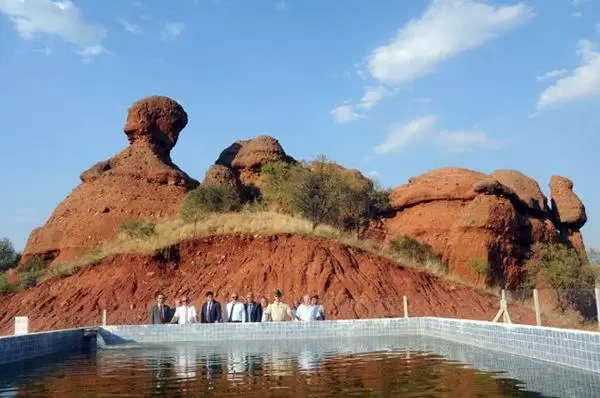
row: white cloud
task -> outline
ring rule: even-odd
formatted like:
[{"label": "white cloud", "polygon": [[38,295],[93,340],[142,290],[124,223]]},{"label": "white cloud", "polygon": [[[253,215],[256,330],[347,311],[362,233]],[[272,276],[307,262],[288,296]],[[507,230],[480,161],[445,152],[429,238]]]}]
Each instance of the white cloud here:
[{"label": "white cloud", "polygon": [[289,5],[288,1],[284,0],[279,0],[276,4],[276,9],[281,10],[283,10],[288,9]]},{"label": "white cloud", "polygon": [[119,22],[123,25],[124,29],[131,33],[136,35],[140,35],[142,32],[142,30],[140,26],[124,19],[119,19]]},{"label": "white cloud", "polygon": [[536,79],[538,81],[544,81],[550,79],[557,78],[566,75],[569,71],[565,69],[557,69],[548,72],[544,74],[537,76]]},{"label": "white cloud", "polygon": [[[396,36],[390,42],[375,49],[366,59],[366,70],[379,84],[379,90],[389,90],[386,86],[401,85],[434,72],[440,63],[468,50],[476,48],[498,37],[534,17],[534,9],[522,3],[504,6],[489,5],[484,0],[432,0],[422,16],[411,20],[399,30]],[[370,110],[384,97],[368,87],[358,107],[366,111]],[[367,74],[360,69],[357,73],[362,77]],[[375,101],[364,101],[371,96]]]},{"label": "white cloud", "polygon": [[380,155],[400,151],[423,135],[431,131],[438,121],[437,117],[429,115],[415,119],[405,124],[397,123],[390,126],[388,135],[383,143],[374,147],[374,152]]},{"label": "white cloud", "polygon": [[436,141],[444,152],[453,153],[460,153],[467,152],[473,149],[479,148],[484,149],[497,149],[505,145],[503,143],[492,139],[484,132],[477,130],[467,131],[443,131],[439,133]]},{"label": "white cloud", "polygon": [[575,12],[574,13],[573,11],[572,16],[578,18],[583,16],[583,13],[579,11]]},{"label": "white cloud", "polygon": [[562,78],[542,92],[538,100],[536,107],[538,111],[548,107],[576,100],[587,99],[595,97],[600,95],[600,53],[594,50],[593,45],[589,40],[581,40],[578,44],[578,48],[577,52],[581,59],[581,64],[570,72],[568,76]]},{"label": "white cloud", "polygon": [[377,103],[383,99],[386,94],[388,94],[388,90],[382,85],[374,87],[368,87],[365,91],[365,93],[362,98],[360,102],[359,107],[365,110],[371,110]]},{"label": "white cloud", "polygon": [[431,143],[439,148],[443,152],[453,154],[467,152],[476,149],[499,149],[506,146],[507,142],[499,141],[491,138],[484,132],[478,129],[450,131],[446,130],[438,132],[436,128],[438,124],[438,117],[431,115],[415,119],[405,124],[397,123],[390,126],[388,135],[383,143],[375,147],[373,151],[376,155],[382,155],[396,152],[400,152],[418,141]]},{"label": "white cloud", "polygon": [[370,171],[365,174],[370,178],[372,178],[374,179],[379,177],[380,175],[380,173],[376,171]]},{"label": "white cloud", "polygon": [[32,40],[39,34],[56,35],[74,44],[80,48],[80,53],[86,53],[90,56],[100,54],[105,51],[98,51],[98,48],[102,48],[102,41],[106,35],[106,30],[100,25],[88,23],[84,20],[80,9],[70,1],[32,0],[0,0],[0,11],[10,17],[18,33],[23,39]]},{"label": "white cloud", "polygon": [[364,115],[355,112],[352,106],[345,104],[346,105],[341,105],[335,108],[330,112],[334,118],[337,123],[342,124],[349,123],[355,121],[364,117]]},{"label": "white cloud", "polygon": [[410,20],[390,43],[376,48],[368,58],[368,66],[371,76],[383,83],[392,84],[402,84],[433,72],[441,62],[465,51],[476,48],[527,21],[534,15],[533,8],[521,3],[509,6],[495,6],[473,0],[433,0],[421,18]]},{"label": "white cloud", "polygon": [[181,34],[182,34],[185,28],[185,24],[181,22],[174,22],[166,21],[163,34],[163,39],[166,41],[170,41],[174,40]]}]

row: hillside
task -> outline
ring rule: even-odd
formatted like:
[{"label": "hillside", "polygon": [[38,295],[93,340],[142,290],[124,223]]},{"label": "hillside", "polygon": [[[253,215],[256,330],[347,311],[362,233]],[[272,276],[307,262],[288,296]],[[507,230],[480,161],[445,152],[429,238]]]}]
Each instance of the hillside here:
[{"label": "hillside", "polygon": [[[250,290],[259,296],[267,295],[270,299],[275,288],[282,289],[286,303],[306,293],[317,293],[321,295],[329,319],[348,319],[393,316],[402,316],[402,295],[409,297],[409,312],[411,316],[439,316],[491,320],[498,309],[498,297],[455,282],[448,281],[420,270],[400,266],[393,261],[325,238],[284,234],[268,236],[240,236],[228,235],[189,239],[151,254],[128,254],[111,256],[70,276],[45,282],[24,292],[4,297],[0,322],[0,334],[12,333],[14,316],[28,314],[32,331],[100,324],[102,309],[107,309],[109,323],[116,324],[146,323],[147,319],[147,307],[152,304],[158,291],[165,292],[169,305],[177,295],[189,294],[194,305],[200,306],[206,290],[213,290],[220,302],[225,302],[232,291],[244,293]],[[511,308],[513,322],[533,323],[535,318],[531,311]]]}]

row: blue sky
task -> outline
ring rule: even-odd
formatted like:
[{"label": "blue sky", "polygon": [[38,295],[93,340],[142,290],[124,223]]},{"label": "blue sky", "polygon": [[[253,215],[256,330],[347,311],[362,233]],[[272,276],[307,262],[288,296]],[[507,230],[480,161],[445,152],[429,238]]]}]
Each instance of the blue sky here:
[{"label": "blue sky", "polygon": [[231,141],[263,134],[275,135],[291,156],[307,159],[322,153],[348,167],[356,167],[388,188],[402,184],[410,177],[438,167],[457,166],[488,172],[503,168],[516,169],[535,178],[547,194],[551,174],[561,174],[574,180],[575,190],[586,205],[589,220],[583,231],[587,246],[600,246],[600,191],[594,159],[600,144],[600,8],[598,0],[479,1],[471,0],[219,0],[96,1],[0,0],[0,117],[2,124],[0,162],[5,189],[0,197],[0,233],[22,248],[31,229],[44,223],[56,205],[79,183],[79,172],[125,148],[126,140],[122,130],[129,104],[145,95],[168,95],[183,104],[190,120],[171,156],[180,167],[198,179]]}]

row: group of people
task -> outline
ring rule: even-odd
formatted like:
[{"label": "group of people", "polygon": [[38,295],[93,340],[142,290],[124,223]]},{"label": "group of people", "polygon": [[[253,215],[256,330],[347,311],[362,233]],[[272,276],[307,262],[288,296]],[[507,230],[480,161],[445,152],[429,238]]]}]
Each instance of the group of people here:
[{"label": "group of people", "polygon": [[213,292],[206,292],[206,299],[199,312],[194,307],[187,296],[175,300],[175,307],[169,307],[165,302],[165,297],[163,293],[158,294],[156,304],[151,307],[149,313],[149,324],[181,324],[204,323],[231,322],[237,323],[256,322],[285,321],[310,321],[325,320],[325,312],[323,306],[319,304],[319,295],[305,295],[302,300],[296,300],[292,307],[282,301],[282,294],[279,289],[274,292],[274,299],[270,304],[264,297],[257,303],[252,292],[247,293],[245,301],[238,297],[238,293],[232,293],[223,311],[220,303],[215,300]]}]

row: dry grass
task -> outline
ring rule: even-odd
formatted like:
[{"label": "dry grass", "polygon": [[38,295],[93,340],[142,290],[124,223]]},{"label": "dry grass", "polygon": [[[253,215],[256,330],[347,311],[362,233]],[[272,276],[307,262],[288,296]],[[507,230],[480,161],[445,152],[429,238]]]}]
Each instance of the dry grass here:
[{"label": "dry grass", "polygon": [[84,264],[97,261],[110,255],[132,253],[150,253],[162,248],[176,244],[186,239],[201,237],[225,235],[260,235],[265,236],[286,233],[309,236],[316,236],[335,240],[344,245],[364,250],[397,261],[398,259],[375,242],[367,239],[358,239],[354,234],[346,233],[330,226],[320,225],[313,231],[311,221],[302,218],[269,211],[244,211],[229,213],[210,213],[196,223],[185,223],[179,219],[163,222],[156,225],[155,234],[147,239],[133,239],[120,233],[115,240],[105,242],[97,247],[93,252],[83,255],[79,262]]}]

